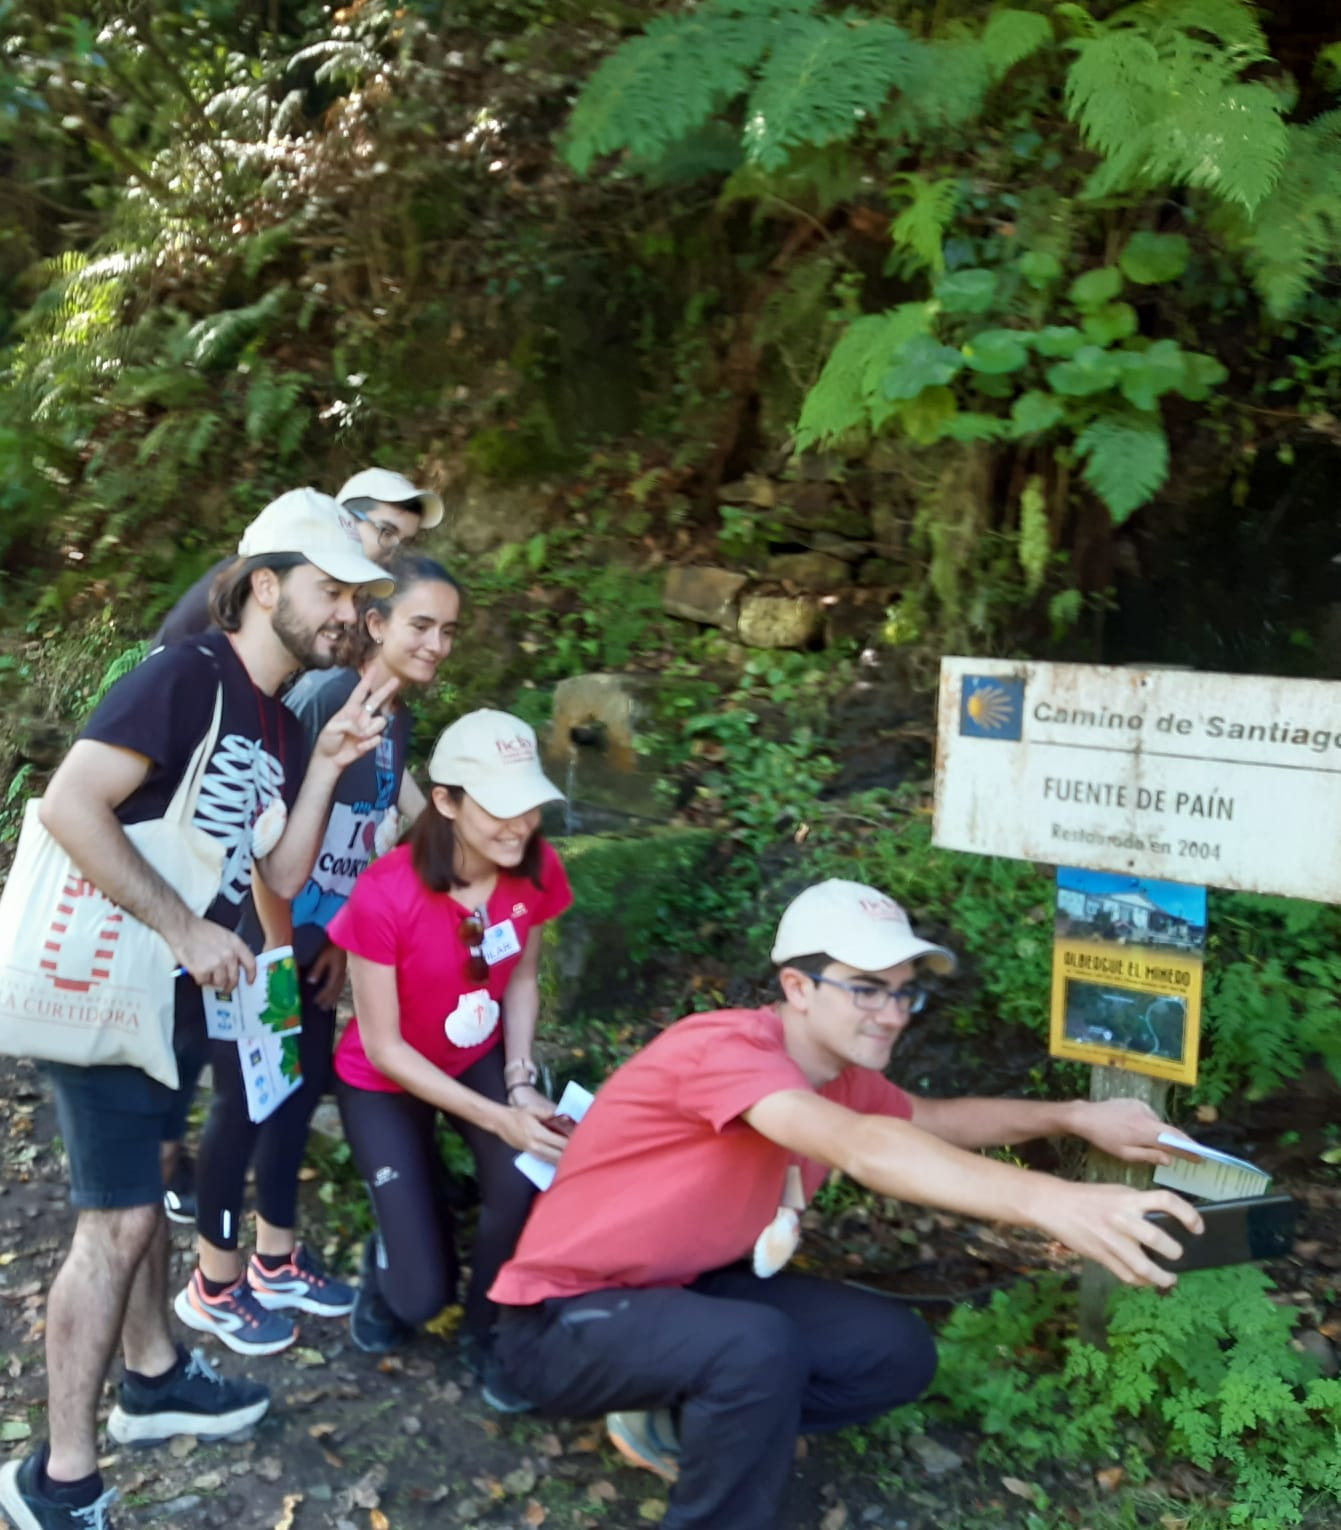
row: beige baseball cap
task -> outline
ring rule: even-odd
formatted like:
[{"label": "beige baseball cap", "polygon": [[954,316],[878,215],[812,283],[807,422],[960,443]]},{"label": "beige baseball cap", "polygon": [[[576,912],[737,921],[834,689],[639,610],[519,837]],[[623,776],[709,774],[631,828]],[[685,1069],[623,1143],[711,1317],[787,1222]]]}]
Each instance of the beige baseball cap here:
[{"label": "beige baseball cap", "polygon": [[460,787],[493,817],[512,818],[550,801],[562,800],[564,794],[547,778],[540,764],[535,731],[521,719],[497,710],[483,709],[464,715],[440,734],[427,769],[432,783]]},{"label": "beige baseball cap", "polygon": [[367,587],[374,596],[388,596],[396,586],[383,569],[365,556],[355,518],[334,499],[309,487],[288,491],[269,503],[245,530],[237,548],[240,557],[253,557],[273,553],[296,553],[340,583]]},{"label": "beige baseball cap", "polygon": [[944,974],[954,971],[957,960],[948,949],[920,940],[913,932],[907,914],[898,904],[877,889],[851,881],[830,879],[807,888],[787,906],[778,927],[770,959],[778,966],[790,960],[820,953],[864,972],[876,972],[908,962],[923,960],[932,970]]},{"label": "beige baseball cap", "polygon": [[387,469],[371,468],[357,473],[344,484],[336,496],[341,503],[363,513],[377,503],[385,503],[417,510],[420,516],[420,527],[424,530],[432,529],[442,521],[444,512],[442,498],[434,491],[417,487],[405,476]]}]

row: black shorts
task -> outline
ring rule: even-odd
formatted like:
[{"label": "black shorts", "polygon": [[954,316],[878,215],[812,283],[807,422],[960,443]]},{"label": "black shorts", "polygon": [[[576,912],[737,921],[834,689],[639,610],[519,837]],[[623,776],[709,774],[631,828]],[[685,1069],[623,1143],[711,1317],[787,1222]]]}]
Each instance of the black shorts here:
[{"label": "black shorts", "polygon": [[174,1043],[179,1068],[179,1088],[172,1089],[129,1066],[84,1067],[50,1062],[43,1067],[51,1082],[70,1170],[71,1204],[78,1209],[117,1209],[157,1204],[162,1197],[161,1144],[182,1138],[197,1080],[208,1054],[198,988],[179,1002]]}]

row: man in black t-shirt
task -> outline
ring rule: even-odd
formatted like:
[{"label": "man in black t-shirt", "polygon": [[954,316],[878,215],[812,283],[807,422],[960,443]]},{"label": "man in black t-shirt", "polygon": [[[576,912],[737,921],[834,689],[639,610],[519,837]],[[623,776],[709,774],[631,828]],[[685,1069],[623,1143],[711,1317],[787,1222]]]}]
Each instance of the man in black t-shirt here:
[{"label": "man in black t-shirt", "polygon": [[[443,503],[438,493],[415,486],[406,476],[384,469],[373,468],[357,473],[340,488],[336,498],[354,516],[365,556],[383,566],[419,532],[432,529],[443,520]],[[202,634],[213,624],[209,611],[210,592],[218,575],[237,560],[237,553],[217,561],[179,598],[165,618],[151,644],[154,648]]]},{"label": "man in black t-shirt", "polygon": [[[327,496],[302,488],[269,504],[242,538],[243,561],[212,595],[216,633],[154,653],[109,692],[58,769],[42,802],[41,821],[89,879],[129,914],[159,932],[180,964],[174,1041],[181,1057],[206,1043],[199,984],[231,989],[256,963],[234,929],[254,864],[277,895],[289,899],[304,885],[322,837],[333,790],[342,769],[374,748],[386,723],[379,710],[395,687],[357,687],[308,750],[302,729],[274,692],[297,669],[329,665],[359,587],[389,588],[390,580],[364,555],[353,516]],[[96,1450],[96,1412],[101,1385],[119,1336],[127,1369],[108,1430],[122,1444],[155,1442],[179,1433],[218,1438],[248,1426],[269,1407],[264,1386],[221,1379],[198,1352],[189,1355],[170,1335],[167,1306],[168,1238],[161,1205],[160,1142],[181,1135],[181,1096],[135,1068],[50,1066],[78,1216],[72,1247],[49,1292],[46,1321],[49,1444],[0,1470],[0,1505],[17,1525],[47,1530],[109,1527]],[[122,826],[161,816],[214,715],[218,698],[222,717],[195,808],[194,825],[223,843],[225,860],[218,896],[204,917],[196,917],[132,846]]]}]

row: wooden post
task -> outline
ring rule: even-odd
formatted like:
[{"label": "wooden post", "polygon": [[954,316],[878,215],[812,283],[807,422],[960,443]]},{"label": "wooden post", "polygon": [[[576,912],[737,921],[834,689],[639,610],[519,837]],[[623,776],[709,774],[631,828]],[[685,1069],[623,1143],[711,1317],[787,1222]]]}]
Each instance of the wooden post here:
[{"label": "wooden post", "polygon": [[[1097,1066],[1092,1069],[1090,1099],[1097,1101],[1125,1097],[1144,1100],[1163,1120],[1169,1087],[1168,1081],[1116,1067]],[[1091,1261],[1085,1261],[1081,1275],[1078,1312],[1080,1338],[1101,1349],[1107,1346],[1107,1308],[1110,1295],[1117,1281],[1105,1268]],[[1091,1147],[1086,1160],[1085,1179],[1096,1182],[1125,1184],[1142,1189],[1150,1187],[1153,1170],[1150,1165],[1127,1163]]]}]

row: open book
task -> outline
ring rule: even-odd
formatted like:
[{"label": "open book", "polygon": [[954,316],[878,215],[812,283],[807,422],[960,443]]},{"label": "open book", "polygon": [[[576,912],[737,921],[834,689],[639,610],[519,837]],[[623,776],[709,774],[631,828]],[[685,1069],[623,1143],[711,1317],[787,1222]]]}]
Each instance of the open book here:
[{"label": "open book", "polygon": [[243,979],[234,990],[223,991],[207,986],[202,988],[208,1034],[212,1039],[236,1041],[250,1119],[256,1123],[265,1119],[303,1083],[297,1038],[301,1028],[298,971],[291,946],[283,946],[258,955],[255,980]]},{"label": "open book", "polygon": [[1264,1194],[1270,1183],[1270,1175],[1249,1162],[1199,1144],[1179,1133],[1169,1131],[1159,1133],[1158,1142],[1177,1154],[1171,1164],[1155,1168],[1153,1177],[1156,1184],[1216,1202]]}]

